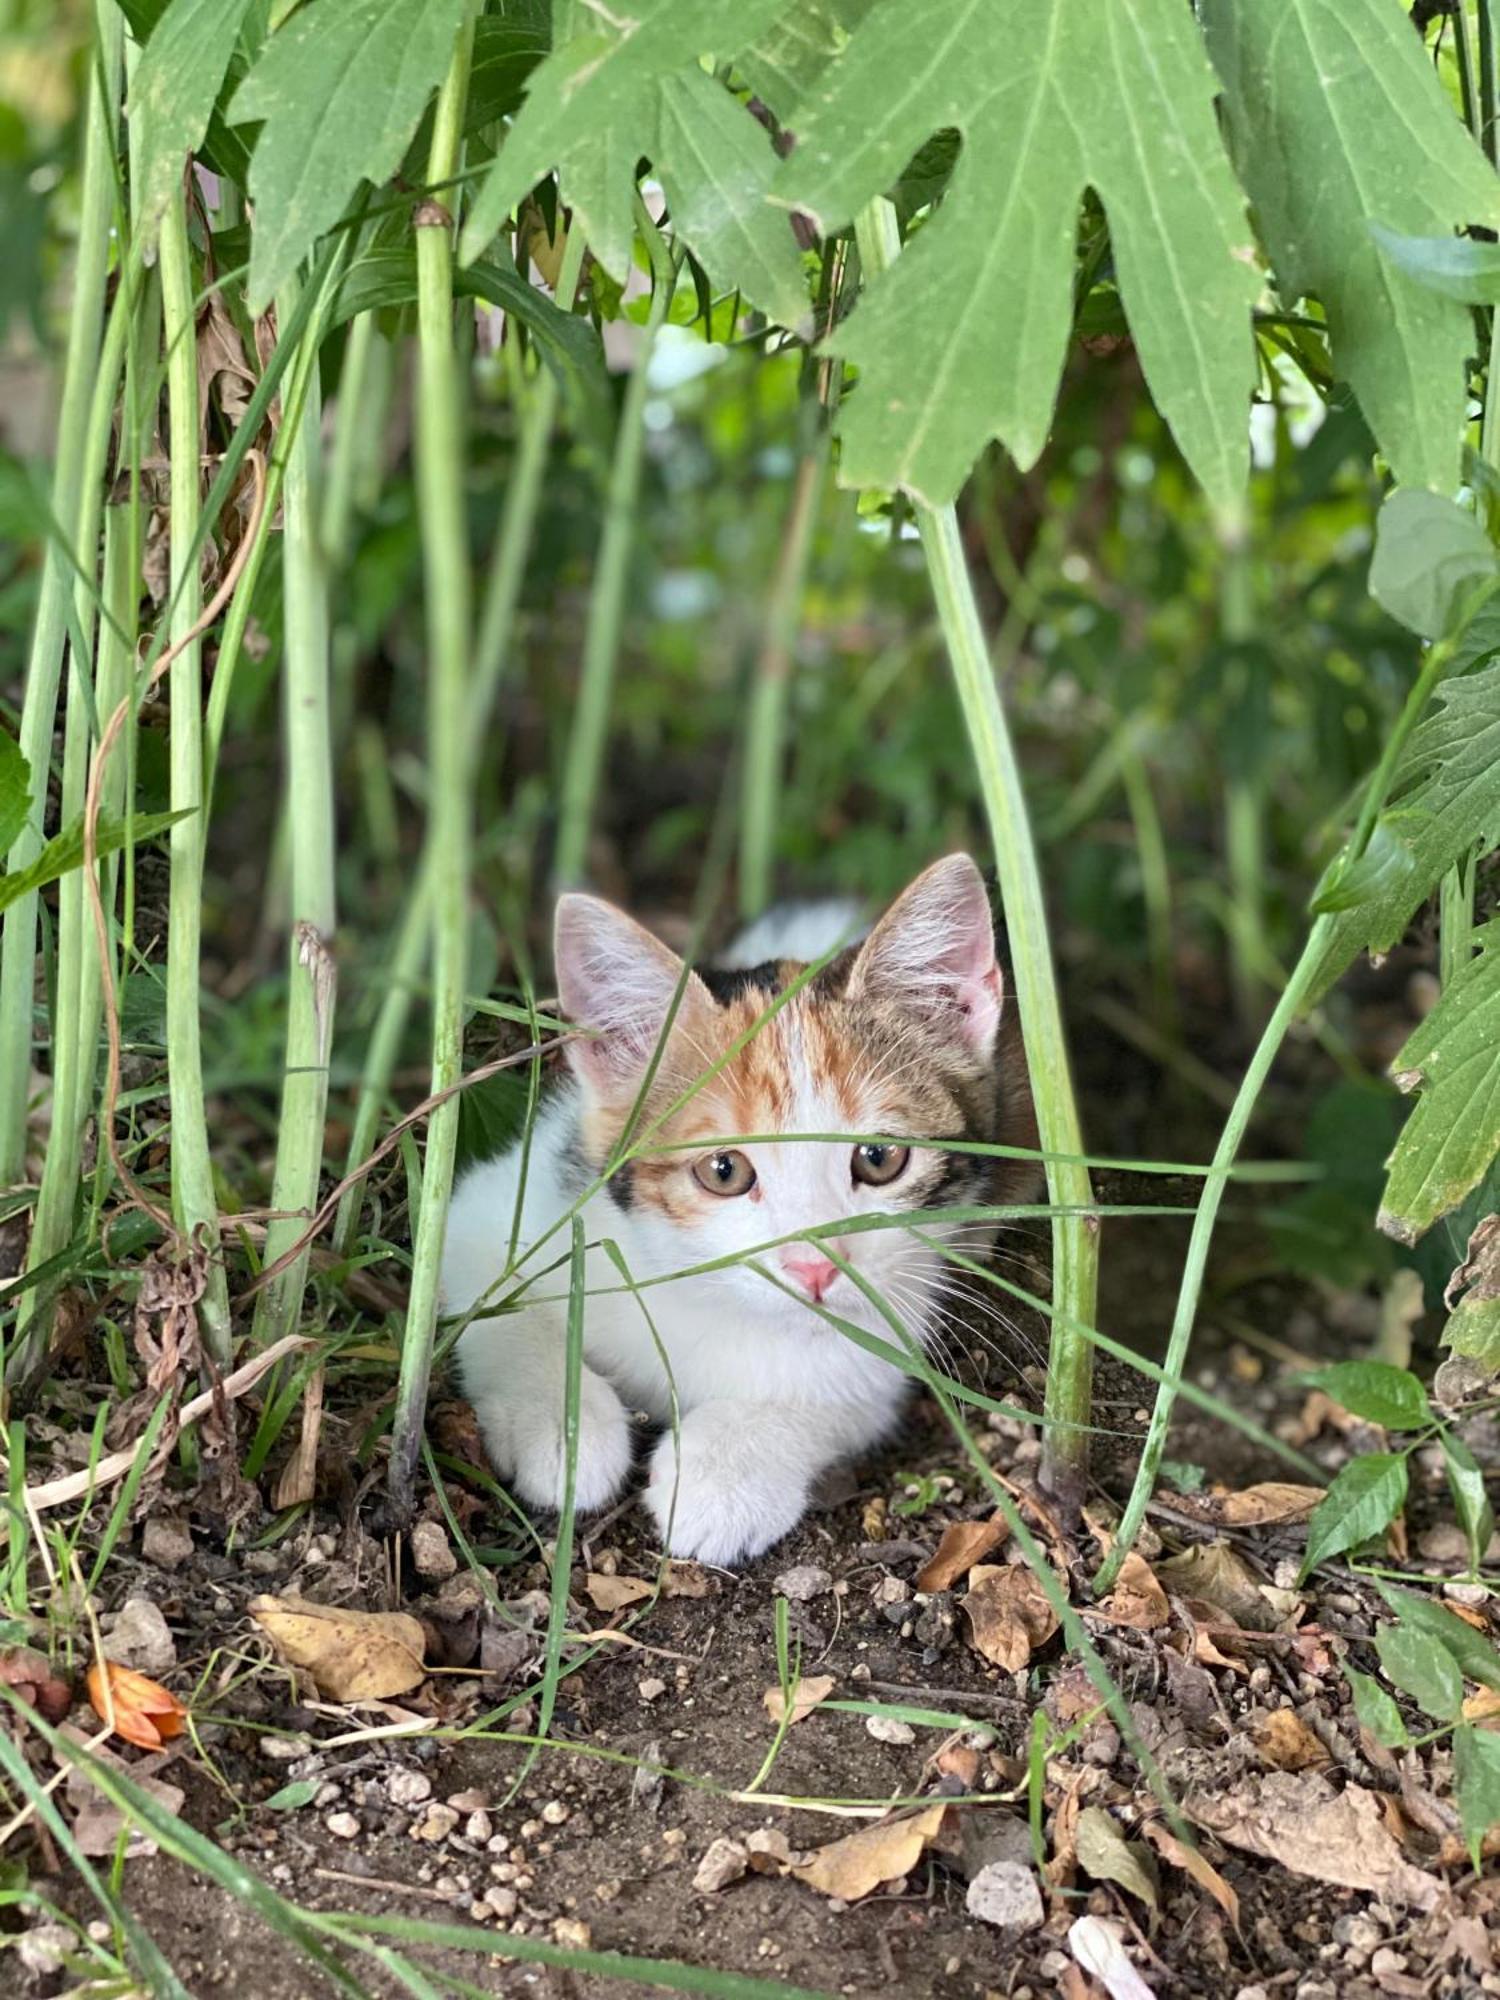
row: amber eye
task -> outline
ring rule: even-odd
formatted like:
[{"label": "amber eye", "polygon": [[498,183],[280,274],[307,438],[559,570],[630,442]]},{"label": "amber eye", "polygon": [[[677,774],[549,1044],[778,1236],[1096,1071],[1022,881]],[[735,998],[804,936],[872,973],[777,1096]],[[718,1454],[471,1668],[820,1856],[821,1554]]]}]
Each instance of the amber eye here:
[{"label": "amber eye", "polygon": [[854,1181],[873,1186],[883,1186],[895,1181],[904,1172],[910,1157],[910,1148],[906,1146],[876,1143],[858,1145],[854,1150],[851,1161],[851,1169]]},{"label": "amber eye", "polygon": [[757,1174],[748,1157],[739,1150],[726,1150],[707,1155],[693,1164],[692,1172],[699,1185],[711,1193],[721,1196],[739,1196],[748,1193],[756,1184]]}]

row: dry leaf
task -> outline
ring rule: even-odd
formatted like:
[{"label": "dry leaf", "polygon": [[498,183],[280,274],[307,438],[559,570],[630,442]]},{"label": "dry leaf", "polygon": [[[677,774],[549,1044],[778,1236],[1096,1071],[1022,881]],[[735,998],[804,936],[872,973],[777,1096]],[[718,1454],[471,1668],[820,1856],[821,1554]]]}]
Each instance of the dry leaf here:
[{"label": "dry leaf", "polygon": [[1284,1628],[1284,1609],[1271,1601],[1254,1570],[1225,1542],[1213,1542],[1192,1548],[1158,1566],[1159,1578],[1174,1595],[1200,1600],[1227,1614],[1235,1626],[1246,1632],[1268,1632]]},{"label": "dry leaf", "polygon": [[[835,1685],[834,1676],[821,1675],[801,1678],[794,1686],[789,1726],[794,1726],[801,1721],[829,1696]],[[782,1689],[779,1685],[764,1692],[763,1702],[773,1722],[779,1725],[785,1714],[785,1703]]]},{"label": "dry leaf", "polygon": [[1087,1914],[1073,1922],[1068,1934],[1069,1946],[1078,1963],[1101,1983],[1112,2000],[1154,2000],[1153,1989],[1147,1985],[1126,1953],[1121,1926]]},{"label": "dry leaf", "polygon": [[424,1633],[418,1620],[404,1613],[370,1613],[291,1598],[259,1597],[251,1601],[247,1609],[287,1664],[307,1670],[322,1694],[337,1702],[380,1700],[411,1691],[424,1679]]},{"label": "dry leaf", "polygon": [[16,1698],[53,1723],[61,1722],[71,1704],[71,1689],[68,1682],[55,1675],[46,1656],[26,1646],[0,1647],[0,1685],[7,1687]]},{"label": "dry leaf", "polygon": [[1168,1863],[1186,1873],[1213,1897],[1237,1928],[1239,1924],[1239,1903],[1236,1891],[1200,1852],[1188,1847],[1158,1821],[1147,1821],[1141,1830]]},{"label": "dry leaf", "polygon": [[702,1599],[712,1594],[715,1588],[714,1580],[702,1566],[690,1561],[673,1559],[667,1562],[663,1582],[663,1594],[670,1598]]},{"label": "dry leaf", "polygon": [[1257,1749],[1266,1762],[1278,1769],[1291,1772],[1325,1768],[1333,1761],[1326,1747],[1308,1726],[1292,1709],[1284,1707],[1264,1714],[1253,1723],[1251,1733]]},{"label": "dry leaf", "polygon": [[1351,1783],[1339,1792],[1320,1774],[1272,1772],[1247,1779],[1223,1794],[1191,1797],[1184,1804],[1189,1817],[1229,1845],[1277,1862],[1295,1874],[1431,1910],[1445,1890],[1442,1881],[1409,1863],[1386,1825],[1378,1795]]},{"label": "dry leaf", "polygon": [[936,1552],[915,1577],[916,1589],[925,1592],[949,1590],[954,1583],[1000,1545],[1008,1531],[1003,1518],[997,1515],[987,1521],[954,1521],[944,1529]]},{"label": "dry leaf", "polygon": [[1112,1624],[1146,1630],[1155,1630],[1170,1622],[1170,1607],[1166,1592],[1145,1560],[1135,1551],[1124,1559],[1116,1586],[1108,1597],[1092,1608],[1092,1614]]},{"label": "dry leaf", "polygon": [[1324,1497],[1322,1488],[1283,1482],[1263,1482],[1237,1492],[1227,1492],[1210,1496],[1215,1517],[1225,1526],[1244,1527],[1270,1525],[1304,1520]]},{"label": "dry leaf", "polygon": [[636,1577],[588,1573],[585,1578],[585,1591],[595,1607],[604,1613],[612,1613],[651,1596],[654,1588],[652,1583]]},{"label": "dry leaf", "polygon": [[1112,1881],[1147,1904],[1153,1915],[1159,1911],[1159,1891],[1154,1862],[1143,1844],[1127,1842],[1105,1808],[1090,1805],[1079,1814],[1074,1838],[1078,1863],[1097,1881]]},{"label": "dry leaf", "polygon": [[151,1751],[163,1749],[165,1743],[183,1732],[187,1711],[170,1691],[145,1675],[111,1661],[99,1660],[91,1666],[86,1679],[90,1702],[101,1720],[110,1724],[115,1735],[140,1748]]},{"label": "dry leaf", "polygon": [[790,1871],[800,1880],[825,1895],[851,1903],[871,1893],[884,1883],[906,1876],[940,1832],[948,1807],[939,1803],[913,1816],[879,1822],[816,1850],[807,1862]]},{"label": "dry leaf", "polygon": [[980,1566],[971,1573],[971,1587],[961,1601],[971,1623],[973,1644],[985,1659],[1012,1672],[1026,1668],[1033,1650],[1047,1641],[1057,1630],[1059,1621],[1037,1577],[1024,1564],[998,1567]]},{"label": "dry leaf", "polygon": [[[1482,1688],[1464,1700],[1462,1711],[1463,1719],[1468,1722],[1477,1722],[1500,1716],[1500,1691],[1490,1688]],[[1,1678],[4,1670],[0,1670]]]}]

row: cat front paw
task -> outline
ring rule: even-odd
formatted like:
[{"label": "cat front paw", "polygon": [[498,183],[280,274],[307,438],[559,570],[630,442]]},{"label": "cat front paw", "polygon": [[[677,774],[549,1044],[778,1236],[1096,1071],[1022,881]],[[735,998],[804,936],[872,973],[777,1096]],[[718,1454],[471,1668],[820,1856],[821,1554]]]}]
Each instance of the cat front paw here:
[{"label": "cat front paw", "polygon": [[[475,1406],[486,1448],[498,1474],[526,1504],[560,1513],[565,1495],[566,1451],[563,1408],[529,1401],[513,1402],[485,1396]],[[603,1509],[617,1497],[631,1473],[633,1456],[630,1420],[617,1392],[606,1379],[585,1366],[580,1383],[578,1447],[575,1482],[575,1511],[583,1515]]]},{"label": "cat front paw", "polygon": [[668,1553],[718,1566],[733,1566],[761,1554],[793,1530],[805,1511],[809,1482],[791,1473],[785,1463],[756,1463],[743,1433],[736,1433],[734,1421],[700,1409],[689,1413],[680,1426],[680,1462],[672,1435],[665,1436],[654,1451],[644,1501]]}]

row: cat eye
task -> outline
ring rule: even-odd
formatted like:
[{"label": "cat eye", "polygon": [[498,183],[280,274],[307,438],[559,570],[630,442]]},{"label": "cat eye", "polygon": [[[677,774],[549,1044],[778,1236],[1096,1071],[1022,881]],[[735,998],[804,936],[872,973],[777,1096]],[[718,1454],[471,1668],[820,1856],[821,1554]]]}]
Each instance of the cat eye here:
[{"label": "cat eye", "polygon": [[851,1170],[854,1181],[873,1186],[884,1186],[896,1180],[904,1172],[910,1157],[910,1148],[902,1145],[871,1143],[858,1145],[854,1150],[851,1161]]},{"label": "cat eye", "polygon": [[741,1150],[726,1150],[707,1155],[693,1164],[692,1173],[698,1184],[710,1193],[721,1196],[739,1196],[747,1193],[756,1185],[757,1175],[751,1161]]}]

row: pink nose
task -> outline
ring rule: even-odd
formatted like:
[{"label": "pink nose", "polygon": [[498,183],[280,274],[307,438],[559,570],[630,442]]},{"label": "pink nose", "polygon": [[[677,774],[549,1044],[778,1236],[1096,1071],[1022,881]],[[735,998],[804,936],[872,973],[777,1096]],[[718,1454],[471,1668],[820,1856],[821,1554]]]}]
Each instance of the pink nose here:
[{"label": "pink nose", "polygon": [[814,1301],[820,1301],[839,1274],[838,1267],[827,1258],[808,1252],[799,1255],[785,1257],[784,1268],[793,1279],[804,1287]]}]

